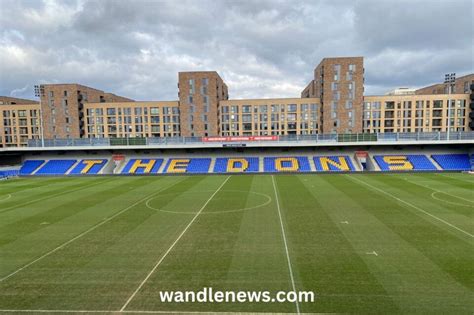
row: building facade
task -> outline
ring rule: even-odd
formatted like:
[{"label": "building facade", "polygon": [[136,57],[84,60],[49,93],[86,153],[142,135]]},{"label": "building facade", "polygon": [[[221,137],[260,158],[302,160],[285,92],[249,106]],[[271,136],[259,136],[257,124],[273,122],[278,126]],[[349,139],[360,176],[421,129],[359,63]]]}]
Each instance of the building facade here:
[{"label": "building facade", "polygon": [[185,137],[192,137],[213,136],[218,135],[218,112],[219,102],[228,99],[228,90],[226,85],[216,71],[208,71],[204,72],[179,72],[178,92],[181,129],[181,135]]},{"label": "building facade", "polygon": [[[449,126],[450,131],[469,131],[469,94],[435,94],[433,95],[398,95],[368,96],[364,97],[363,116],[363,133],[408,132],[430,132],[447,131]],[[449,105],[448,100],[452,101],[451,102],[450,114],[448,110]],[[448,123],[448,114],[451,120]]]},{"label": "building facade", "polygon": [[[469,74],[456,79],[451,92],[453,94],[464,94],[471,93],[471,85],[474,84],[474,74]],[[415,94],[425,95],[436,94],[448,94],[448,85],[443,83],[432,85],[425,87],[416,90]]]},{"label": "building facade", "polygon": [[219,107],[219,135],[224,136],[255,136],[278,135],[302,135],[315,134],[319,133],[319,127],[320,103],[318,98],[280,98],[278,99],[255,99],[233,100],[221,101]]},{"label": "building facade", "polygon": [[102,102],[133,101],[130,99],[78,84],[47,84],[40,86],[40,92],[41,107],[44,124],[44,137],[47,139],[62,138],[60,139],[75,138],[81,138],[86,137],[84,105],[89,102]]},{"label": "building facade", "polygon": [[140,102],[126,102],[86,103],[84,106],[85,120],[85,137],[90,138],[125,138],[148,137],[171,137],[180,136],[180,124],[179,105],[177,101],[165,102]]},{"label": "building facade", "polygon": [[44,139],[96,138],[195,137],[230,136],[261,136],[360,133],[459,131],[474,130],[474,73],[456,79],[450,95],[446,84],[437,84],[418,89],[399,88],[380,96],[364,96],[364,66],[363,57],[338,57],[323,59],[314,70],[313,78],[302,92],[300,98],[253,99],[229,99],[228,87],[216,71],[182,72],[178,73],[178,101],[155,101],[139,102],[79,84],[46,84],[39,87],[40,102],[8,97],[0,97],[0,147],[25,146],[29,139],[40,139],[44,133]]},{"label": "building facade", "polygon": [[364,87],[364,72],[363,57],[339,57],[335,58],[324,58],[314,70],[314,77],[301,94],[302,99],[310,97],[319,98],[321,103],[320,128],[321,133],[358,133],[362,132],[362,123],[361,119]]},{"label": "building facade", "polygon": [[26,146],[29,139],[40,139],[41,135],[41,127],[40,108],[39,103],[34,101],[9,97],[0,97],[0,147],[9,147]]}]

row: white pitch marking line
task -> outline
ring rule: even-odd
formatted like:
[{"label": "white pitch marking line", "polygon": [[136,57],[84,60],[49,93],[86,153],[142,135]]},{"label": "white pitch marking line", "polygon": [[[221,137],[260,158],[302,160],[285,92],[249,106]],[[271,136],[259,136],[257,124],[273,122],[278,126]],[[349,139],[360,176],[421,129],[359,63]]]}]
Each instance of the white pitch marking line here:
[{"label": "white pitch marking line", "polygon": [[349,222],[347,221],[342,221],[339,223],[344,224],[349,224]]},{"label": "white pitch marking line", "polygon": [[472,203],[474,203],[474,201],[472,200],[467,199],[462,197],[456,196],[446,192],[433,188],[432,187],[420,184],[413,181],[411,181],[406,178],[405,177],[405,181],[407,181],[416,185],[427,188],[436,192],[448,195],[453,197],[456,198]]},{"label": "white pitch marking line", "polygon": [[165,189],[173,186],[180,182],[179,181],[171,185],[164,187],[157,191],[141,199],[112,216],[105,220],[98,223],[87,230],[81,233],[68,241],[67,241],[50,251],[44,254],[36,259],[25,265],[21,267],[15,271],[0,279],[0,283],[1,282],[11,277],[17,273],[25,269],[46,257],[63,248],[69,244],[80,238],[99,227],[125,212],[147,199]]},{"label": "white pitch marking line", "polygon": [[466,179],[453,176],[450,176],[445,174],[439,173],[434,173],[440,176],[441,176],[449,178],[456,180],[457,180],[469,183],[470,184],[474,185],[474,181],[471,181]]},{"label": "white pitch marking line", "polygon": [[373,251],[371,252],[366,252],[367,255],[373,255],[378,256],[377,252]]},{"label": "white pitch marking line", "polygon": [[[249,314],[254,314],[256,313],[240,312],[215,312],[193,311],[158,311],[160,310],[155,311],[137,310],[125,310],[121,313],[130,314],[227,314],[229,315],[234,314],[238,315]],[[100,314],[107,313],[109,314],[114,313],[117,311],[109,310],[22,310],[18,309],[16,310],[0,310],[0,313],[96,313]],[[268,313],[260,313],[263,314],[270,314]]]},{"label": "white pitch marking line", "polygon": [[459,203],[453,202],[443,199],[435,197],[438,192],[437,191],[433,191],[431,194],[431,197],[436,200],[439,201],[454,205],[459,206],[465,207],[469,207],[474,208],[474,205],[470,205]]},{"label": "white pitch marking line", "polygon": [[347,176],[352,180],[356,180],[358,182],[362,183],[367,186],[372,188],[373,189],[391,197],[396,200],[405,204],[431,217],[467,235],[471,237],[472,238],[474,238],[474,235],[438,217],[422,209],[417,206],[410,203],[387,192],[367,183],[357,178],[346,175]]},{"label": "white pitch marking line", "polygon": [[1,202],[5,201],[11,198],[12,196],[13,195],[10,194],[6,195],[6,198],[0,199],[0,203]]},{"label": "white pitch marking line", "polygon": [[209,203],[220,190],[224,186],[231,176],[230,174],[210,197],[200,209],[193,218],[188,224],[177,238],[171,245],[168,249],[158,261],[152,269],[147,275],[137,288],[128,299],[125,303],[120,310],[120,312],[124,312],[125,309],[128,305],[133,299],[143,286],[150,277],[179,241],[193,223]]},{"label": "white pitch marking line", "polygon": [[[286,236],[281,213],[278,195],[276,186],[273,174],[272,176],[272,181],[275,194],[277,208],[280,222],[281,229],[284,243],[286,254],[290,277],[292,285],[293,292],[296,292],[296,288],[293,273],[291,261],[289,254],[289,250],[288,249]],[[297,313],[300,314],[300,310],[298,301],[296,300],[295,302]]]},{"label": "white pitch marking line", "polygon": [[44,200],[49,199],[65,194],[70,193],[90,187],[106,182],[111,181],[111,178],[110,180],[106,180],[101,182],[93,182],[92,184],[83,186],[79,188],[71,190],[63,191],[62,191],[58,193],[35,199],[25,202],[21,204],[11,206],[1,210],[0,213],[6,212],[12,209],[24,206],[33,203]]}]

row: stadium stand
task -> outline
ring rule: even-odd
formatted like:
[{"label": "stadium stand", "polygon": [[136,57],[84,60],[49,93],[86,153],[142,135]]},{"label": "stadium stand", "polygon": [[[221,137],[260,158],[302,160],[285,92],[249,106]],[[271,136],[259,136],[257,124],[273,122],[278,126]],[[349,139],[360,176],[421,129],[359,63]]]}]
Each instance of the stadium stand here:
[{"label": "stadium stand", "polygon": [[431,156],[436,162],[444,170],[448,170],[467,171],[471,170],[471,165],[470,158],[468,154],[435,154]]},{"label": "stadium stand", "polygon": [[163,162],[163,159],[130,159],[122,171],[121,174],[141,174],[158,173],[158,171]]},{"label": "stadium stand", "polygon": [[472,169],[474,158],[467,153],[405,154],[376,154],[372,156],[368,155],[365,161],[369,168],[361,167],[356,155],[352,160],[350,153],[338,155],[312,155],[308,151],[308,155],[288,156],[262,156],[244,157],[240,156],[185,158],[164,158],[141,159],[138,155],[134,158],[123,158],[122,163],[117,163],[110,158],[105,157],[96,159],[51,159],[47,158],[41,159],[25,159],[20,169],[8,174],[0,172],[0,176],[5,177],[31,175],[78,175],[119,174],[173,174],[240,173],[316,172],[354,172],[362,170],[380,171],[468,171]]},{"label": "stadium stand", "polygon": [[19,172],[20,175],[30,175],[40,167],[45,161],[43,160],[26,160],[22,165]]},{"label": "stadium stand", "polygon": [[102,169],[104,167],[108,160],[106,159],[84,159],[79,162],[72,170],[69,174],[98,174]]},{"label": "stadium stand", "polygon": [[0,172],[0,179],[5,178],[14,177],[19,175],[19,170],[3,170],[1,171]]},{"label": "stadium stand", "polygon": [[414,170],[419,171],[438,170],[431,162],[426,155],[375,155],[374,158],[377,163],[382,171],[407,171]]},{"label": "stadium stand", "polygon": [[301,156],[295,157],[264,157],[264,171],[267,172],[310,172],[311,170],[308,158]]},{"label": "stadium stand", "polygon": [[259,172],[259,157],[240,157],[238,158],[216,158],[215,165],[213,171],[215,173],[240,173],[238,172],[244,173]]},{"label": "stadium stand", "polygon": [[171,158],[168,162],[163,173],[208,173],[211,162],[211,158],[194,158],[190,159],[182,158]]},{"label": "stadium stand", "polygon": [[35,175],[65,175],[77,161],[78,160],[57,160],[53,159],[48,161],[36,171]]},{"label": "stadium stand", "polygon": [[314,160],[316,171],[323,172],[351,171],[355,171],[354,167],[349,156],[314,156]]}]

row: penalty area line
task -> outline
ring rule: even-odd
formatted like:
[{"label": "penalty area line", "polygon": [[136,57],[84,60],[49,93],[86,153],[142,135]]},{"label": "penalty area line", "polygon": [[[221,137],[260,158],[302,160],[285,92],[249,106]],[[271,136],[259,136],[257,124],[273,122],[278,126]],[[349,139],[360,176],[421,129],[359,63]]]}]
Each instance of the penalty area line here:
[{"label": "penalty area line", "polygon": [[178,181],[171,185],[163,187],[160,189],[128,206],[115,214],[104,220],[94,225],[85,231],[79,234],[73,238],[63,243],[57,247],[42,255],[36,259],[19,268],[13,272],[2,278],[0,278],[0,283],[6,280],[21,271],[36,263],[46,257],[65,247],[80,238],[89,233],[118,216],[129,210],[152,196],[158,193],[167,188],[169,188],[182,181]]},{"label": "penalty area line", "polygon": [[434,219],[439,221],[455,229],[472,238],[474,238],[474,235],[448,222],[432,214],[413,204],[391,194],[370,184],[359,179],[351,176],[349,175],[345,175],[353,181],[356,181],[365,185],[369,187],[398,201],[406,205],[433,218]]},{"label": "penalty area line", "polygon": [[124,312],[125,309],[133,299],[147,281],[175,246],[201,213],[206,207],[209,203],[220,190],[224,186],[231,176],[230,174],[224,181],[210,197],[195,215],[192,219],[176,239],[167,250],[160,258],[152,269],[127,300],[120,310],[120,312]]}]

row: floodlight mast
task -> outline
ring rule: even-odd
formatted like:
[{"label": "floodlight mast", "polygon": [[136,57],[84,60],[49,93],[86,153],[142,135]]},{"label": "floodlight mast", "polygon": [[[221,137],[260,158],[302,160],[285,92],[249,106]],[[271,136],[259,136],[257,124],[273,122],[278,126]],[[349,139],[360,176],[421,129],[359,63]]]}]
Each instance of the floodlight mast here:
[{"label": "floodlight mast", "polygon": [[451,124],[451,96],[450,98],[452,88],[455,83],[456,77],[456,73],[452,73],[448,74],[445,74],[445,78],[444,83],[447,84],[448,90],[448,112],[447,119],[448,117],[447,128],[447,140],[451,139],[450,138]]},{"label": "floodlight mast", "polygon": [[35,96],[38,97],[39,97],[40,111],[40,128],[41,146],[43,147],[45,146],[44,137],[44,131],[43,116],[42,105],[41,100],[44,95],[44,85],[36,85],[34,86]]}]

